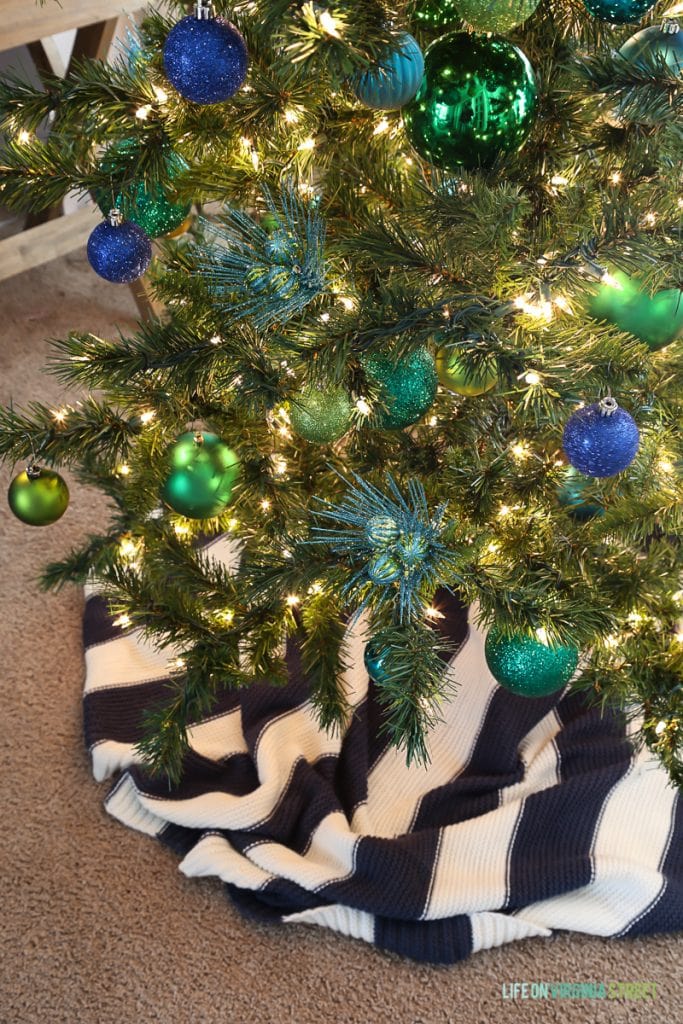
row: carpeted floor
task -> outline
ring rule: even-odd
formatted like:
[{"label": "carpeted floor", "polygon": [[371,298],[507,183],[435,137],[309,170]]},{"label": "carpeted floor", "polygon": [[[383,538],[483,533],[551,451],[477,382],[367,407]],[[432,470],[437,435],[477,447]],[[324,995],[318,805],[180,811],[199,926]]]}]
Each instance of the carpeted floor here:
[{"label": "carpeted floor", "polygon": [[[622,1021],[670,1024],[683,1019],[683,936],[662,936],[625,943],[565,934],[480,953],[470,961],[449,969],[418,966],[325,931],[301,926],[278,930],[244,922],[230,906],[217,881],[186,880],[176,869],[177,859],[166,849],[110,820],[100,806],[105,789],[93,783],[81,736],[82,658],[80,632],[82,597],[75,589],[45,596],[33,583],[40,566],[79,540],[105,513],[100,496],[72,487],[72,505],[61,523],[41,531],[22,526],[6,509],[0,516],[0,616],[3,827],[0,831],[2,908],[0,992],[0,1024],[379,1024],[435,1024],[439,1022]],[[56,382],[40,373],[49,351],[45,340],[78,328],[114,337],[114,324],[131,328],[136,312],[128,289],[106,284],[94,276],[80,253],[1,285],[3,319],[0,328],[0,402],[13,398],[18,407],[37,397],[57,405],[65,398]],[[600,1001],[513,1002],[502,998],[502,983],[548,981],[649,981],[657,984],[658,998],[652,1002]],[[1,484],[5,489],[11,472],[3,468]]]}]

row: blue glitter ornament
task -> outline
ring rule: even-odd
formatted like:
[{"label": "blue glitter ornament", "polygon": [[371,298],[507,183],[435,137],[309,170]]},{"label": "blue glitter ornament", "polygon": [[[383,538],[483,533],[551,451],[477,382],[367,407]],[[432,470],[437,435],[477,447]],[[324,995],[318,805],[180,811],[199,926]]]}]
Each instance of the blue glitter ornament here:
[{"label": "blue glitter ornament", "polygon": [[112,283],[130,283],[140,278],[146,272],[152,257],[152,249],[150,239],[139,226],[129,221],[122,221],[120,211],[112,209],[109,219],[97,225],[90,235],[87,244],[87,256],[92,267],[99,276]]},{"label": "blue glitter ornament", "polygon": [[244,38],[235,26],[226,19],[211,17],[211,4],[201,3],[196,4],[195,14],[184,18],[173,27],[166,40],[163,52],[164,67],[169,81],[184,98],[199,104],[206,105],[225,101],[234,95],[244,82],[248,67],[248,54]]},{"label": "blue glitter ornament", "polygon": [[614,24],[623,24],[639,21],[654,5],[654,0],[584,0],[584,5],[593,16],[601,20]]},{"label": "blue glitter ornament", "polygon": [[571,466],[587,476],[600,478],[612,476],[624,470],[633,462],[639,447],[639,430],[633,418],[624,410],[619,408],[617,402],[612,397],[606,397],[599,402],[580,409],[571,416],[566,425],[563,436],[563,447]]},{"label": "blue glitter ornament", "polygon": [[537,639],[523,634],[507,637],[494,627],[488,633],[485,643],[485,658],[490,671],[500,685],[518,695],[531,698],[546,696],[564,688],[573,675],[578,665],[579,651],[575,646],[551,646]]},{"label": "blue glitter ornament", "polygon": [[359,76],[353,84],[354,93],[364,105],[374,109],[387,110],[399,109],[413,98],[421,84],[424,71],[424,61],[420,47],[411,34],[403,33],[398,41],[396,49],[384,55],[377,65]]}]

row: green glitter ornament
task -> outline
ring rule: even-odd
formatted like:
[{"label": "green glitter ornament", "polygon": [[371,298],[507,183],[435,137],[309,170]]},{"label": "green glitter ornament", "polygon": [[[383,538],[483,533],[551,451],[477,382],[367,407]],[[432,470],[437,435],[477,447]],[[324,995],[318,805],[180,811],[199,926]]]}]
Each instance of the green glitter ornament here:
[{"label": "green glitter ornament", "polygon": [[575,646],[550,646],[527,635],[506,636],[493,627],[488,633],[485,643],[485,658],[490,671],[500,685],[518,695],[526,697],[540,697],[549,695],[563,688],[572,677],[578,664],[579,652]]},{"label": "green glitter ornament", "polygon": [[398,541],[400,534],[400,530],[396,521],[393,517],[386,515],[374,515],[368,520],[365,530],[366,538],[373,547],[382,548],[390,546],[394,544]]},{"label": "green glitter ornament", "polygon": [[430,28],[439,29],[445,28],[458,22],[461,17],[459,13],[457,0],[420,0],[419,6],[414,12],[413,16],[416,23]]},{"label": "green glitter ornament", "polygon": [[401,111],[407,137],[419,155],[438,167],[452,170],[490,166],[500,154],[516,151],[523,145],[533,126],[538,106],[538,89],[532,67],[524,53],[506,39],[455,31],[431,44],[425,54],[425,71],[422,83],[414,99]]},{"label": "green glitter ornament", "polygon": [[483,394],[495,387],[498,377],[495,364],[488,363],[474,370],[461,356],[455,348],[444,346],[436,354],[436,368],[439,381],[443,387],[462,396],[475,397]]},{"label": "green glitter ornament", "polygon": [[[138,225],[152,239],[175,232],[187,220],[191,207],[191,203],[175,203],[161,186],[143,182],[126,183],[125,188],[119,188],[119,183],[128,176],[130,167],[134,167],[139,157],[140,147],[136,139],[127,139],[110,146],[101,160],[100,169],[111,177],[112,187],[109,191],[101,190],[96,193],[95,198],[103,214],[107,214],[112,206],[121,210],[124,218]],[[170,150],[166,162],[166,170],[170,180],[187,168],[185,160]]]},{"label": "green glitter ornament", "polygon": [[297,435],[307,441],[319,444],[327,444],[337,440],[345,434],[351,426],[352,406],[349,396],[343,388],[339,387],[322,391],[314,387],[309,387],[291,399],[288,410],[292,428]]},{"label": "green glitter ornament", "polygon": [[505,34],[528,19],[538,7],[540,0],[457,0],[457,9],[460,16],[478,31]]},{"label": "green glitter ornament", "polygon": [[390,355],[376,354],[363,356],[362,363],[368,378],[378,387],[380,400],[387,409],[378,411],[378,424],[381,429],[401,429],[414,423],[426,413],[433,403],[436,396],[438,381],[433,357],[426,348],[420,348],[397,362]]},{"label": "green glitter ornament", "polygon": [[169,472],[161,491],[162,499],[172,510],[185,517],[195,519],[210,518],[222,513],[231,500],[233,487],[239,472],[239,458],[216,434],[202,432],[188,432],[181,435],[171,447],[168,456]]},{"label": "green glitter ornament", "polygon": [[25,524],[33,526],[45,526],[56,522],[66,511],[69,501],[69,491],[66,483],[60,474],[50,469],[41,468],[32,463],[13,479],[8,489],[8,502],[13,514]]},{"label": "green glitter ornament", "polygon": [[632,334],[647,345],[652,352],[662,348],[683,336],[683,290],[676,288],[664,289],[651,297],[640,281],[620,271],[615,271],[611,276],[616,283],[603,283],[595,295],[589,299],[588,308],[591,317],[609,322],[621,330]]}]

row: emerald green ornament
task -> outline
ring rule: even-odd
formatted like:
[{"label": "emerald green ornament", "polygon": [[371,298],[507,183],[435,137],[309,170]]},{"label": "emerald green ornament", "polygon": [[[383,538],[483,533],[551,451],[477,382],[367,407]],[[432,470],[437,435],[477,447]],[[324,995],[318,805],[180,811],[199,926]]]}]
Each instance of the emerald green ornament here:
[{"label": "emerald green ornament", "polygon": [[436,354],[436,366],[439,382],[447,389],[463,396],[474,397],[484,394],[496,386],[498,376],[495,364],[489,363],[479,367],[475,370],[465,361],[455,348],[444,346]]},{"label": "emerald green ornament", "polygon": [[425,71],[422,83],[413,101],[403,109],[402,116],[407,137],[419,155],[439,167],[449,169],[487,167],[501,154],[516,151],[523,145],[533,126],[538,106],[538,91],[533,69],[524,53],[506,39],[455,31],[431,44],[425,54]]},{"label": "emerald green ornament", "polygon": [[623,24],[639,21],[654,5],[654,0],[584,0],[585,7],[594,17],[612,24]]},{"label": "emerald green ornament", "polygon": [[550,646],[530,636],[521,634],[510,637],[506,636],[494,627],[488,633],[485,643],[485,658],[490,671],[500,685],[518,695],[528,697],[543,697],[562,689],[572,677],[578,664],[579,652],[575,646]]},{"label": "emerald green ornament", "polygon": [[580,522],[588,521],[596,517],[604,515],[605,509],[593,501],[586,500],[585,493],[586,488],[591,483],[590,479],[571,466],[565,472],[563,480],[558,488],[557,497],[559,503],[571,517]]},{"label": "emerald green ornament", "polygon": [[365,534],[367,539],[372,546],[380,548],[386,547],[396,543],[400,534],[400,530],[396,521],[392,516],[384,515],[374,515],[369,519],[365,528]]},{"label": "emerald green ornament", "polygon": [[[175,231],[186,221],[191,208],[191,203],[176,203],[161,186],[148,183],[127,181],[123,189],[119,183],[128,178],[139,157],[140,145],[135,139],[126,139],[109,146],[100,163],[100,170],[110,175],[112,183],[111,190],[99,190],[94,197],[105,216],[112,206],[121,210],[124,218],[136,224],[151,238],[157,238]],[[185,161],[176,153],[170,151],[166,160],[166,171],[170,181],[188,167]]]},{"label": "emerald green ornament", "polygon": [[435,29],[442,29],[454,24],[460,20],[457,0],[420,0],[419,4],[414,12],[414,18],[417,23]]},{"label": "emerald green ornament", "polygon": [[672,343],[683,335],[683,290],[678,288],[664,289],[651,297],[640,281],[616,270],[611,276],[617,284],[603,283],[595,295],[590,298],[588,305],[589,313],[597,319],[607,321],[621,330],[632,334],[642,341],[654,352]]},{"label": "emerald green ornament", "polygon": [[367,376],[378,388],[380,398],[386,409],[378,412],[378,423],[381,429],[401,429],[414,423],[424,415],[434,402],[438,383],[434,360],[428,349],[423,346],[397,362],[390,355],[374,354],[365,356],[362,361]]},{"label": "emerald green ornament", "polygon": [[288,409],[292,428],[297,435],[309,442],[320,444],[330,443],[340,438],[347,432],[351,425],[352,407],[350,399],[346,391],[340,387],[322,391],[314,387],[309,387],[291,399]]},{"label": "emerald green ornament", "polygon": [[188,432],[179,436],[169,451],[168,460],[169,472],[161,492],[162,498],[172,510],[185,517],[195,519],[209,518],[220,514],[231,501],[233,487],[239,472],[239,458],[216,434],[202,432]]},{"label": "emerald green ornament", "polygon": [[68,507],[69,499],[69,490],[63,478],[55,471],[37,466],[32,463],[13,479],[8,489],[8,503],[14,515],[27,525],[36,526],[50,525],[60,519]]},{"label": "emerald green ornament", "polygon": [[540,0],[457,0],[457,8],[460,16],[478,31],[505,34],[528,19],[538,7]]}]

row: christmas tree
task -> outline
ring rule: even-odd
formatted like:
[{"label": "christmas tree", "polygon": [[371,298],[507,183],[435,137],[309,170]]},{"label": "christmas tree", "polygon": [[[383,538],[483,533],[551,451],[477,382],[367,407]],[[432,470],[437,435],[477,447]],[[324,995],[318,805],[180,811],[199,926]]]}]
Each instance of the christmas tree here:
[{"label": "christmas tree", "polygon": [[[437,594],[446,587],[480,610],[489,667],[500,684],[530,700],[572,686],[643,719],[640,735],[679,785],[683,780],[683,638],[677,631],[683,603],[681,528],[680,336],[683,331],[681,199],[683,33],[662,6],[636,0],[427,0],[320,4],[251,0],[150,11],[113,62],[82,60],[66,80],[44,76],[42,88],[10,76],[0,84],[2,202],[18,210],[42,210],[70,193],[91,194],[103,212],[86,243],[93,273],[118,284],[147,277],[165,311],[130,335],[108,340],[80,332],[55,342],[51,373],[86,392],[83,402],[55,411],[36,399],[26,410],[0,409],[0,455],[22,465],[8,492],[11,510],[32,527],[55,522],[70,501],[60,466],[110,496],[112,517],[84,546],[44,569],[46,588],[94,578],[107,595],[119,623],[181,652],[166,701],[148,710],[142,747],[149,770],[180,778],[189,727],[227,689],[287,681],[282,641],[295,636],[322,727],[343,728],[349,715],[340,680],[347,658],[345,624],[363,612],[369,623],[366,663],[385,713],[382,727],[410,761],[429,762],[429,731],[446,699]],[[240,565],[233,575],[203,555],[202,541],[227,532],[241,547]]]}]

